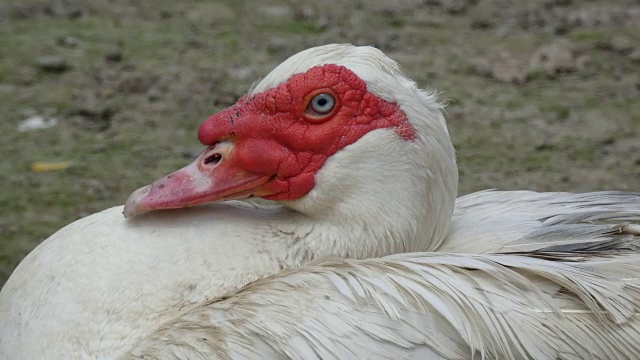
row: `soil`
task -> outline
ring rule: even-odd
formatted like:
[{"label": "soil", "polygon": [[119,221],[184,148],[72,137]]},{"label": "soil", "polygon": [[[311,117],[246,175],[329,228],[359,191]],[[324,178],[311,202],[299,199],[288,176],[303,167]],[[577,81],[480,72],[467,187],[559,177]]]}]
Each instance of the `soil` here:
[{"label": "soil", "polygon": [[[640,1],[541,0],[516,2],[503,0],[307,1],[190,1],[68,0],[46,1],[3,0],[0,6],[0,150],[0,286],[27,253],[62,226],[94,212],[123,202],[131,191],[189,162],[200,150],[195,128],[209,115],[233,103],[254,82],[287,57],[305,48],[333,42],[375,45],[399,62],[406,73],[424,87],[440,90],[440,98],[448,103],[447,114],[451,135],[458,152],[461,194],[488,188],[548,191],[640,190]],[[34,117],[33,124],[48,124],[40,127],[20,124]]]}]

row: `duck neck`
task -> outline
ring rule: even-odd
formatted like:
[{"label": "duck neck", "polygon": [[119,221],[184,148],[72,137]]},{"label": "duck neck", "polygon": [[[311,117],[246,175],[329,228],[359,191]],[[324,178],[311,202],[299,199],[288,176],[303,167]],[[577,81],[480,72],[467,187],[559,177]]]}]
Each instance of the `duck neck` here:
[{"label": "duck neck", "polygon": [[[314,257],[323,256],[336,256],[350,258],[378,257],[403,252],[436,250],[447,234],[457,191],[457,171],[451,150],[444,160],[438,157],[448,152],[430,152],[416,151],[420,144],[397,141],[397,134],[384,131],[367,135],[344,151],[332,156],[316,175],[316,187],[302,199],[282,203],[297,212],[290,222],[277,225],[284,232],[295,234]],[[383,146],[386,142],[394,146]],[[367,159],[357,155],[365,154]]]}]

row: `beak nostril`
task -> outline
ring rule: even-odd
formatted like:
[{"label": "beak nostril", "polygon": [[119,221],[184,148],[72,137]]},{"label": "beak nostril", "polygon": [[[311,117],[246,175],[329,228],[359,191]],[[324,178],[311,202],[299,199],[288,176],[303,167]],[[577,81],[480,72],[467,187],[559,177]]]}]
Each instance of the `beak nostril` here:
[{"label": "beak nostril", "polygon": [[204,164],[207,165],[211,165],[209,164],[216,165],[221,161],[222,157],[223,156],[219,153],[214,153],[214,154],[207,156],[204,160]]}]

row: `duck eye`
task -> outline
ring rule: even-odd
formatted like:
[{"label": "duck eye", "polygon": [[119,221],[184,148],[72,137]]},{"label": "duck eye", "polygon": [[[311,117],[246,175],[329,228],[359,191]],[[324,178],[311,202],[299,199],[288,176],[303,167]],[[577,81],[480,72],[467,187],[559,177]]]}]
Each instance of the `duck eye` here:
[{"label": "duck eye", "polygon": [[314,112],[319,115],[324,115],[330,113],[333,109],[335,105],[335,100],[331,94],[327,93],[321,93],[314,96],[311,100],[309,104],[309,108]]}]

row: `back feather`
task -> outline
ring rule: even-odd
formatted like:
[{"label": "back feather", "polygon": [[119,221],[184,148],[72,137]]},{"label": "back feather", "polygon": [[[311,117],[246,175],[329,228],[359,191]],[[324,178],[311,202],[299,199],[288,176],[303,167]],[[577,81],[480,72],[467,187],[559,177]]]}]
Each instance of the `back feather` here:
[{"label": "back feather", "polygon": [[640,354],[640,279],[640,254],[621,250],[615,255],[596,255],[589,247],[584,251],[576,247],[572,252],[538,251],[518,254],[476,255],[433,253],[400,254],[378,259],[358,260],[339,260],[293,270],[253,283],[232,297],[193,308],[164,326],[143,341],[124,358],[191,359],[251,359],[274,358],[310,359],[406,359],[533,358],[537,359],[632,358]]},{"label": "back feather", "polygon": [[274,358],[311,359],[406,359],[533,358],[537,359],[632,358],[640,354],[640,226],[632,223],[640,220],[640,193],[602,192],[586,194],[484,191],[461,197],[457,202],[451,230],[439,253],[400,254],[378,259],[315,261],[306,266],[263,279],[246,287],[230,298],[213,300],[190,309],[162,326],[122,358],[187,359],[251,359]]},{"label": "back feather", "polygon": [[447,252],[481,253],[526,252],[544,249],[559,251],[587,250],[586,244],[592,244],[591,252],[612,251],[624,248],[628,251],[638,251],[637,243],[630,238],[640,233],[640,225],[630,224],[634,222],[640,222],[640,193],[619,192],[564,193],[521,191],[497,191],[487,190],[466,195],[457,199],[449,234],[438,251]]}]

